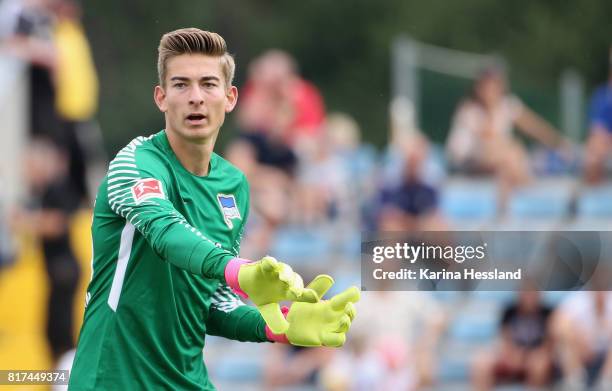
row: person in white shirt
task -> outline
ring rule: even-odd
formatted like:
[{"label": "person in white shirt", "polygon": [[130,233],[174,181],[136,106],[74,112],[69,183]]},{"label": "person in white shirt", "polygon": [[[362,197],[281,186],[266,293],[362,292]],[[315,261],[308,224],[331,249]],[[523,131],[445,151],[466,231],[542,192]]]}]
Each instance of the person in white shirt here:
[{"label": "person in white shirt", "polygon": [[447,153],[450,162],[458,171],[470,174],[491,174],[500,178],[503,192],[528,182],[531,178],[527,153],[524,147],[512,134],[515,127],[523,133],[550,147],[567,147],[568,143],[552,126],[527,107],[519,98],[509,93],[504,73],[500,68],[489,68],[482,72],[475,81],[471,93],[458,106],[453,117],[447,145]]}]

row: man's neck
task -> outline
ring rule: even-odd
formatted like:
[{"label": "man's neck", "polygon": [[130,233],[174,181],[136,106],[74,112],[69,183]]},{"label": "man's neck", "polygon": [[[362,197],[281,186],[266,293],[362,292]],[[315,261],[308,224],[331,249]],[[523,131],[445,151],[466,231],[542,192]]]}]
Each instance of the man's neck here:
[{"label": "man's neck", "polygon": [[209,166],[214,146],[216,139],[216,135],[208,139],[197,142],[186,140],[175,133],[166,131],[167,136],[170,146],[180,162],[186,170],[197,176],[207,176],[209,173]]}]

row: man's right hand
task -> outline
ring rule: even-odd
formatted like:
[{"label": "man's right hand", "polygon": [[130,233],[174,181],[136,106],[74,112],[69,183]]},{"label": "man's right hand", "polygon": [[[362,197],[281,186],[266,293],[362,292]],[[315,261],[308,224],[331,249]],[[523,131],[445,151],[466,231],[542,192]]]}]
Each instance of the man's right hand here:
[{"label": "man's right hand", "polygon": [[289,324],[282,313],[279,303],[283,301],[290,301],[316,303],[320,298],[317,292],[310,288],[304,288],[303,281],[300,275],[294,272],[290,266],[277,260],[269,255],[256,262],[249,262],[238,259],[231,260],[226,269],[226,280],[229,286],[242,297],[248,298],[256,305],[269,328],[274,334],[281,334],[288,330]]}]

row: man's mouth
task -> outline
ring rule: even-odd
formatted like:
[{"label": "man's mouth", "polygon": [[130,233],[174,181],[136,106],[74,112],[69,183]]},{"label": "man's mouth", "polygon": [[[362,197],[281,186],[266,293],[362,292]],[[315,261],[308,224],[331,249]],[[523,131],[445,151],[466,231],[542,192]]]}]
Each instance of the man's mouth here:
[{"label": "man's mouth", "polygon": [[190,121],[200,121],[206,118],[206,116],[202,114],[191,114],[186,118]]}]

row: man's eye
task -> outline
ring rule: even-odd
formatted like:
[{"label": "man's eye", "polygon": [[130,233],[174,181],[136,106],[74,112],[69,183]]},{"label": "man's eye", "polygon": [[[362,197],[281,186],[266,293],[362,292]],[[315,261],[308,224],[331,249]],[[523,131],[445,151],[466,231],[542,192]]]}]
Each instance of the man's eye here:
[{"label": "man's eye", "polygon": [[202,84],[207,88],[212,88],[216,86],[216,84],[211,82],[207,82]]},{"label": "man's eye", "polygon": [[186,83],[180,82],[181,83],[176,83],[175,82],[174,87],[178,88],[182,88],[186,86]]}]

